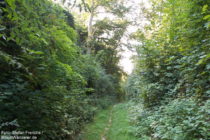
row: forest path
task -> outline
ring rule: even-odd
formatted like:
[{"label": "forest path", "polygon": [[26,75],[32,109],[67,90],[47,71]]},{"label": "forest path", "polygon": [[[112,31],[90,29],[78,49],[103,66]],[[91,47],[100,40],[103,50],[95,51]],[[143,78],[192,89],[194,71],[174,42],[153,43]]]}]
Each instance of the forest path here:
[{"label": "forest path", "polygon": [[112,108],[109,114],[109,120],[107,126],[104,130],[104,131],[101,136],[101,140],[106,140],[106,134],[110,128],[112,124],[112,113],[113,111]]},{"label": "forest path", "polygon": [[93,122],[87,125],[83,134],[82,135],[82,140],[136,140],[138,139],[134,136],[133,135],[133,131],[132,127],[129,122],[128,115],[128,111],[127,103],[120,103],[113,106],[108,109],[100,111],[96,116]]}]

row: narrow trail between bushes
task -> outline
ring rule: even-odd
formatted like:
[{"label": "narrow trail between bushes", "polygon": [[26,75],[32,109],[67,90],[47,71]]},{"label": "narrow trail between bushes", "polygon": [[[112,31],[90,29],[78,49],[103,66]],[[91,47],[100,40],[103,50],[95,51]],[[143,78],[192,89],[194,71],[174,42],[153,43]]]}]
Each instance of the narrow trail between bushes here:
[{"label": "narrow trail between bushes", "polygon": [[112,124],[112,114],[113,110],[111,110],[109,114],[109,120],[107,126],[104,130],[101,136],[101,140],[108,140],[106,138],[106,134],[109,130]]},{"label": "narrow trail between bushes", "polygon": [[119,103],[107,109],[99,111],[95,117],[93,122],[87,125],[82,135],[82,140],[137,140],[137,138],[133,135],[133,131],[132,127],[129,122],[128,114],[127,109],[128,111],[127,104],[125,103]]}]

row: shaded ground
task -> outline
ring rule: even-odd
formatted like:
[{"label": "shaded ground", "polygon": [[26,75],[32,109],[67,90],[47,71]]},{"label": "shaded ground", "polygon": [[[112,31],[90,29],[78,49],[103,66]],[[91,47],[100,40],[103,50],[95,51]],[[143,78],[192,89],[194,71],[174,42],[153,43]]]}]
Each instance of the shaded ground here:
[{"label": "shaded ground", "polygon": [[127,111],[126,103],[122,103],[115,105],[109,109],[100,111],[96,116],[93,123],[90,124],[86,126],[85,130],[82,136],[82,140],[137,140],[137,138],[132,135],[132,128],[129,123]]}]

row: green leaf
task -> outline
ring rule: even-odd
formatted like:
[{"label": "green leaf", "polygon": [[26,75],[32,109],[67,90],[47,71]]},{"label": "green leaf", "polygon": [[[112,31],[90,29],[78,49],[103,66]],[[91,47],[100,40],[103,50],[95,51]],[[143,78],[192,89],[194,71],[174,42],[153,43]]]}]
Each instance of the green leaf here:
[{"label": "green leaf", "polygon": [[0,25],[0,31],[2,31],[6,29],[6,27]]},{"label": "green leaf", "polygon": [[206,66],[206,70],[207,68],[209,71],[210,67],[210,64],[207,64]]},{"label": "green leaf", "polygon": [[206,15],[206,17],[205,15],[203,19],[205,20],[209,20],[210,19],[210,15]]},{"label": "green leaf", "polygon": [[206,22],[208,23],[205,23],[204,27],[208,29],[210,26],[210,22]]},{"label": "green leaf", "polygon": [[14,93],[10,92],[4,92],[4,95],[12,95]]},{"label": "green leaf", "polygon": [[208,7],[207,3],[206,5],[204,5],[202,9],[202,13],[205,13],[207,11]]}]

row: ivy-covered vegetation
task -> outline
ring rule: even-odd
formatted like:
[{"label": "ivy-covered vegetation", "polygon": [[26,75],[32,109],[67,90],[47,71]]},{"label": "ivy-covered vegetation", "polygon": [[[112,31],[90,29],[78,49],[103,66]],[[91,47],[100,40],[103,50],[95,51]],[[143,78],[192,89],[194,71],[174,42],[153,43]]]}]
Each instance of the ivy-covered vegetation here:
[{"label": "ivy-covered vegetation", "polygon": [[136,67],[134,72],[128,79],[126,87],[128,97],[136,101],[137,105],[132,107],[132,115],[133,121],[136,126],[136,134],[140,139],[181,140],[186,140],[209,139],[208,131],[210,127],[209,122],[209,115],[210,75],[210,25],[210,11],[209,9],[210,1],[200,0],[156,0],[151,2],[151,10],[145,11],[145,15],[150,23],[147,27],[146,25],[144,32],[139,31],[132,36],[141,41],[141,45],[136,48],[138,55],[136,58]]}]

